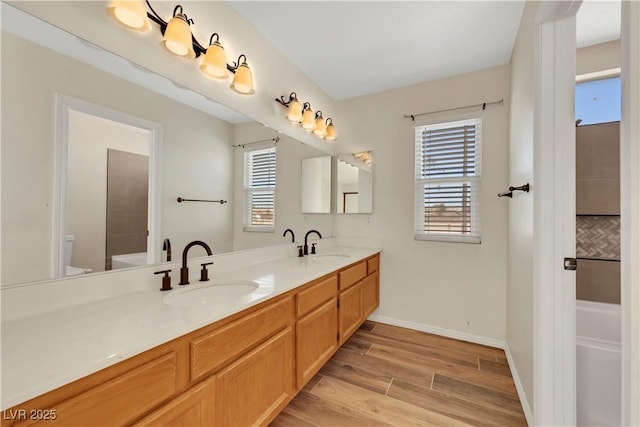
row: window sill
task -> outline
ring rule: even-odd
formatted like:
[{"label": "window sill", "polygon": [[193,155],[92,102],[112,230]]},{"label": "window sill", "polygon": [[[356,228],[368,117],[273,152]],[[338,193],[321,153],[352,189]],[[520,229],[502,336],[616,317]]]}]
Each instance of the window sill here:
[{"label": "window sill", "polygon": [[255,227],[243,227],[243,232],[249,232],[268,233],[274,233],[275,231],[274,227],[257,227],[253,226]]},{"label": "window sill", "polygon": [[414,234],[414,240],[427,241],[431,241],[451,243],[479,244],[481,243],[481,237],[475,236],[460,236],[448,235],[426,234]]}]

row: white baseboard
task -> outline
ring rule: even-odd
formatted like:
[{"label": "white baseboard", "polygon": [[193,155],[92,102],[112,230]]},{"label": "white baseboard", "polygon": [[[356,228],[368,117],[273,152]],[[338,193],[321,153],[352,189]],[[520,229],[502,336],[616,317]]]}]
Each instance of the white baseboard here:
[{"label": "white baseboard", "polygon": [[367,319],[374,321],[387,324],[416,330],[456,339],[469,342],[485,345],[502,349],[505,347],[505,341],[457,331],[435,326],[402,320],[373,314]]},{"label": "white baseboard", "polygon": [[528,426],[534,426],[534,420],[533,413],[530,406],[525,393],[514,361],[508,345],[505,345],[504,349],[516,388],[525,416]]},{"label": "white baseboard", "polygon": [[534,425],[533,413],[527,399],[514,361],[508,346],[505,341],[495,339],[477,335],[465,333],[435,326],[402,320],[394,318],[378,315],[372,315],[367,319],[382,323],[416,330],[465,341],[489,346],[497,348],[504,349],[522,407],[527,422],[530,427]]}]

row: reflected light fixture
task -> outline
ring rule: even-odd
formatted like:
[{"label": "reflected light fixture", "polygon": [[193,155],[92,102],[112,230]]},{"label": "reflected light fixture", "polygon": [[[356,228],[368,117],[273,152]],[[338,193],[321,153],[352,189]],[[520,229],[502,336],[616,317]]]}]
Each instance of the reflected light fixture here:
[{"label": "reflected light fixture", "polygon": [[305,131],[311,132],[315,127],[315,117],[313,112],[310,107],[310,103],[305,102],[303,106],[302,122],[300,123]]},{"label": "reflected light fixture", "polygon": [[231,89],[241,94],[251,94],[255,93],[253,85],[252,73],[246,61],[246,57],[243,53],[242,55],[240,55],[236,64],[240,64],[234,66],[235,75],[231,84]]},{"label": "reflected light fixture", "polygon": [[194,23],[183,13],[183,9],[181,5],[177,5],[174,9],[173,13],[173,17],[168,23],[165,30],[162,41],[167,49],[171,52],[179,56],[193,58],[196,56],[193,47],[192,34],[190,28],[190,23]]},{"label": "reflected light fixture", "polygon": [[187,58],[196,58],[203,54],[205,56],[199,68],[205,76],[221,79],[227,78],[231,72],[235,75],[231,85],[231,89],[242,94],[255,94],[252,72],[247,63],[247,59],[244,54],[240,55],[237,62],[229,65],[226,61],[226,56],[224,48],[220,42],[218,33],[212,34],[207,48],[203,47],[193,35],[189,26],[194,22],[184,13],[182,5],[175,5],[172,18],[167,22],[154,10],[149,1],[124,0],[122,1],[112,1],[108,7],[109,12],[116,20],[130,28],[138,30],[146,30],[150,28],[151,21],[158,25],[162,34],[162,44],[173,54]]},{"label": "reflected light fixture", "polygon": [[321,138],[325,136],[326,131],[326,127],[325,120],[322,115],[322,111],[318,110],[315,115],[315,126],[313,130],[313,133],[317,136],[321,137]]},{"label": "reflected light fixture", "polygon": [[285,117],[290,121],[300,124],[305,131],[310,132],[322,139],[329,141],[335,141],[337,138],[335,127],[331,118],[324,119],[322,111],[318,110],[314,115],[309,102],[305,102],[301,109],[300,103],[295,92],[291,92],[287,100],[284,96],[275,99],[276,102],[288,109]]},{"label": "reflected light fixture", "polygon": [[215,78],[223,79],[228,77],[229,73],[227,67],[226,57],[224,48],[219,41],[219,36],[217,33],[213,33],[210,39],[209,46],[206,51],[206,53],[202,63],[199,69],[206,75]]},{"label": "reflected light fixture", "polygon": [[136,1],[128,1],[112,1],[108,7],[109,13],[117,20],[124,25],[130,28],[141,31],[147,31],[151,29],[144,3],[142,0]]},{"label": "reflected light fixture", "polygon": [[335,129],[333,122],[331,118],[327,118],[326,121],[326,130],[325,134],[324,139],[330,141],[334,141],[338,138],[337,137]]}]

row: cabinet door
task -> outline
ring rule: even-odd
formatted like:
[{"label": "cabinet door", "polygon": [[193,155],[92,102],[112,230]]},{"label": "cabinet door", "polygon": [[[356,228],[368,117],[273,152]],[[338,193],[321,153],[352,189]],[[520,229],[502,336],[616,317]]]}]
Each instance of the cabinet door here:
[{"label": "cabinet door", "polygon": [[306,384],[333,354],[337,349],[337,301],[335,297],[298,321],[296,324],[296,348],[297,370],[297,386],[299,390]]},{"label": "cabinet door", "polygon": [[363,320],[365,320],[379,305],[379,276],[377,270],[375,273],[370,275],[366,277],[362,284],[363,288],[363,313],[364,311]]},{"label": "cabinet door", "polygon": [[360,282],[345,291],[340,293],[339,300],[339,323],[340,345],[342,345],[361,324],[363,320],[362,289],[362,282]]},{"label": "cabinet door", "polygon": [[216,412],[217,426],[243,426],[266,425],[283,409],[294,391],[293,333],[291,326],[286,329],[221,371],[216,378]]},{"label": "cabinet door", "polygon": [[189,427],[197,427],[212,426],[215,424],[214,415],[214,379],[210,379],[193,387],[166,405],[155,411],[135,424],[136,427],[151,426],[174,427],[182,426]]}]

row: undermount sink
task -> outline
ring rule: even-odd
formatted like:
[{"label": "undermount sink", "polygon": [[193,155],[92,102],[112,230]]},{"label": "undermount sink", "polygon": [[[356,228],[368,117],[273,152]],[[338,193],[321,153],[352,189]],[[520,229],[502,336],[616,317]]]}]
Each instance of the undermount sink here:
[{"label": "undermount sink", "polygon": [[329,260],[336,260],[348,258],[350,257],[350,255],[342,254],[322,254],[318,255],[313,255],[310,257],[311,261],[318,262],[316,261]]},{"label": "undermount sink", "polygon": [[163,299],[164,303],[171,306],[188,307],[206,306],[225,302],[231,299],[242,297],[250,294],[258,288],[258,283],[247,281],[237,281],[239,282],[220,283],[202,286],[199,282],[193,283],[188,286],[193,286],[193,288],[167,294]]}]

